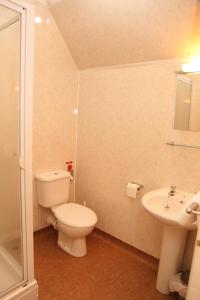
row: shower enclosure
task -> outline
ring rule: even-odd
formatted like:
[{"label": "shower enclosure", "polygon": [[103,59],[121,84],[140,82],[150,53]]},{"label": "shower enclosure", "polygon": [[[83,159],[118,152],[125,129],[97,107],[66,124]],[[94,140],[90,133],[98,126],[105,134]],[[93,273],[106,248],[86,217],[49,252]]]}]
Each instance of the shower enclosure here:
[{"label": "shower enclosure", "polygon": [[23,3],[17,0],[16,3],[5,0],[0,0],[0,299],[36,299],[36,294],[37,286],[33,276],[32,226],[31,219],[32,207],[31,206],[32,195],[31,186],[31,75],[32,27],[31,23],[33,10],[31,6]]}]

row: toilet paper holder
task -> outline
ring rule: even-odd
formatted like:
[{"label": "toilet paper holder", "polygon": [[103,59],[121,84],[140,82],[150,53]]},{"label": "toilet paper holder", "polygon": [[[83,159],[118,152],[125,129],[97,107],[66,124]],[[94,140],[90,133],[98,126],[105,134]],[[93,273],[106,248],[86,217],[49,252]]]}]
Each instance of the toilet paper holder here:
[{"label": "toilet paper holder", "polygon": [[138,185],[137,191],[139,191],[143,189],[144,189],[144,185],[140,184],[141,183],[131,181],[132,184],[134,184]]}]

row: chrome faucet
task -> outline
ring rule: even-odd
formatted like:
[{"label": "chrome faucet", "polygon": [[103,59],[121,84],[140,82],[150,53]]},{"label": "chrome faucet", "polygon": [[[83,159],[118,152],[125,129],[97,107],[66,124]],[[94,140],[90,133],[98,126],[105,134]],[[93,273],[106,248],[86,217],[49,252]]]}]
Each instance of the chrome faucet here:
[{"label": "chrome faucet", "polygon": [[165,207],[166,208],[170,208],[169,201],[170,203],[170,198],[174,196],[176,193],[176,186],[170,186],[170,191],[168,192],[168,196],[166,200]]},{"label": "chrome faucet", "polygon": [[176,186],[170,186],[170,190],[168,194],[168,196],[174,196],[176,193]]}]

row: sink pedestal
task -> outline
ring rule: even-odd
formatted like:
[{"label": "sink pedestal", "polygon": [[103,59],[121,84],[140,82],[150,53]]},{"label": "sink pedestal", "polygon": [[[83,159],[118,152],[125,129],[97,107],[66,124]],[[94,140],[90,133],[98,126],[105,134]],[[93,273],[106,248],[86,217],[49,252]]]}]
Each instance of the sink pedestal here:
[{"label": "sink pedestal", "polygon": [[158,272],[156,288],[162,293],[164,294],[168,294],[169,292],[169,279],[170,279],[172,275],[174,275],[180,271],[181,264],[182,262],[187,234],[187,230],[173,226],[167,225],[164,226],[163,236],[160,259],[159,268]]},{"label": "sink pedestal", "polygon": [[198,214],[197,218],[198,220],[198,224],[196,240],[195,244],[193,257],[191,270],[187,293],[187,300],[199,300],[200,298],[200,287],[199,283],[200,271],[200,249],[199,245],[200,237],[200,217]]}]

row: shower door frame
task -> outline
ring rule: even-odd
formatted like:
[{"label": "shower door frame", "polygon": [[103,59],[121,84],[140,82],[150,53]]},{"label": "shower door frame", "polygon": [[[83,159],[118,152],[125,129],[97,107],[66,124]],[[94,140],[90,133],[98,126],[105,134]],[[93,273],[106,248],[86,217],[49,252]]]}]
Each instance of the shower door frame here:
[{"label": "shower door frame", "polygon": [[33,219],[32,196],[32,105],[33,83],[33,64],[34,42],[34,6],[28,3],[20,0],[0,0],[0,4],[11,9],[18,11],[21,15],[21,19],[20,64],[20,91],[19,95],[20,111],[20,158],[19,156],[21,198],[21,224],[23,251],[23,280],[17,284],[14,288],[0,299],[26,299],[26,297],[33,299],[37,299],[37,283],[34,278],[33,251]]}]

